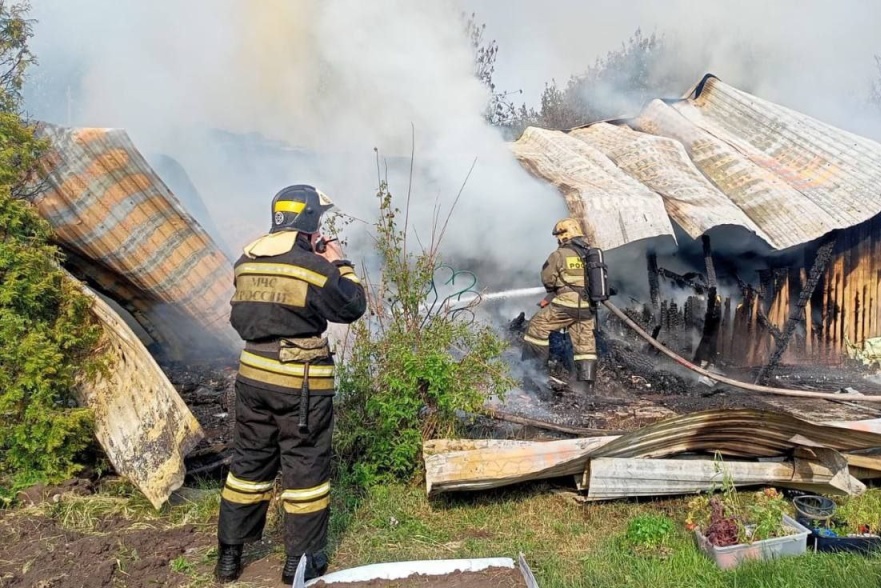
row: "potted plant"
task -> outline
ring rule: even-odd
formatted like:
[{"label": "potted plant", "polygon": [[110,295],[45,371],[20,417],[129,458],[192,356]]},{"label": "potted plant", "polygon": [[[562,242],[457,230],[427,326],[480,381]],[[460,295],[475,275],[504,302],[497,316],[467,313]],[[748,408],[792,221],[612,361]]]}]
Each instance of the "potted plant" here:
[{"label": "potted plant", "polygon": [[775,557],[798,555],[806,552],[806,541],[810,531],[789,516],[789,504],[777,490],[769,488],[746,497],[738,494],[731,483],[727,480],[722,493],[713,495],[700,495],[688,503],[687,528],[694,531],[697,546],[722,569],[733,568],[743,561],[753,559],[769,559]]},{"label": "potted plant", "polygon": [[795,498],[793,502],[798,512],[797,521],[811,530],[810,542],[816,551],[829,552],[851,552],[870,553],[881,548],[881,489],[872,489],[859,496],[838,499],[839,505],[826,497],[806,495]]}]

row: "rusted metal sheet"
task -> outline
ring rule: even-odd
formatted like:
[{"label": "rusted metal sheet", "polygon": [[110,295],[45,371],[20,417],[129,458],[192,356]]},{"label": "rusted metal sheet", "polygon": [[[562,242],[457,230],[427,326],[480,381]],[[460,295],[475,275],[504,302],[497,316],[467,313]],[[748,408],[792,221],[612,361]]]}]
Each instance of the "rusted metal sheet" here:
[{"label": "rusted metal sheet", "polygon": [[847,428],[848,424],[826,425],[812,423],[786,413],[745,409],[723,409],[671,417],[618,437],[596,437],[570,440],[533,442],[484,440],[480,441],[456,440],[427,441],[422,449],[426,466],[426,486],[429,493],[492,488],[525,481],[573,474],[582,475],[589,461],[604,457],[652,459],[673,457],[685,453],[699,452],[712,455],[717,452],[727,458],[783,457],[807,451],[837,473],[842,467],[834,452],[849,452],[881,448],[881,434],[867,430]]},{"label": "rusted metal sheet", "polygon": [[725,478],[735,487],[761,485],[795,488],[816,493],[846,495],[858,495],[865,491],[866,486],[850,474],[846,461],[833,468],[819,460],[799,458],[780,462],[750,462],[732,461],[716,462],[710,459],[669,460],[629,458],[597,458],[591,460],[583,478],[588,492],[588,500],[596,501],[647,496],[667,496],[709,491],[721,487]]},{"label": "rusted metal sheet", "polygon": [[733,223],[750,230],[754,225],[760,228],[769,245],[777,249],[784,249],[816,238],[833,228],[826,221],[821,209],[776,175],[760,166],[726,142],[694,124],[682,115],[680,111],[659,100],[654,100],[635,118],[628,123],[636,130],[672,139],[682,144],[696,168],[724,194],[731,204],[742,211],[750,220],[751,224]]},{"label": "rusted metal sheet", "polygon": [[184,209],[138,151],[124,131],[116,129],[74,129],[46,126],[40,132],[53,146],[43,163],[47,176],[45,187],[31,200],[41,215],[51,224],[58,242],[71,253],[76,268],[115,299],[135,300],[141,314],[153,314],[154,332],[184,350],[195,342],[184,338],[187,323],[197,326],[200,340],[212,339],[219,348],[233,350],[241,343],[228,323],[229,301],[233,292],[233,274],[231,264],[210,237]]},{"label": "rusted metal sheet", "polygon": [[[821,209],[827,224],[834,228],[850,227],[869,219],[881,210],[879,195],[881,183],[881,145],[868,139],[836,128],[805,115],[741,91],[710,76],[693,98],[673,105],[687,118],[697,125],[730,144],[754,162],[783,180]],[[815,222],[815,219],[788,219],[797,223]]]},{"label": "rusted metal sheet", "polygon": [[764,457],[781,456],[798,447],[813,444],[844,452],[881,448],[881,434],[812,423],[782,412],[764,411],[749,409],[722,409],[694,413],[663,420],[621,437],[594,452],[591,457],[634,457],[653,458],[666,457],[689,451],[717,452],[731,457]]},{"label": "rusted metal sheet", "polygon": [[97,438],[118,474],[127,478],[144,494],[155,508],[159,508],[184,481],[185,473],[184,457],[204,436],[200,425],[137,336],[105,302],[84,286],[83,291],[93,299],[92,312],[105,330],[100,348],[108,363],[106,370],[93,381],[81,380],[79,388],[79,402],[93,411]]},{"label": "rusted metal sheet", "polygon": [[495,440],[472,441],[468,440],[448,440],[426,441],[423,447],[423,454],[426,470],[426,490],[429,495],[444,492],[495,488],[519,482],[578,474],[582,472],[592,451],[606,443],[613,441],[617,437],[609,436],[566,440],[538,442]]},{"label": "rusted metal sheet", "polygon": [[571,215],[581,220],[590,241],[608,250],[633,241],[663,235],[673,236],[673,229],[665,210],[661,197],[622,171],[600,150],[564,133],[530,127],[514,145],[514,152],[521,163],[530,173],[555,185],[564,195]]},{"label": "rusted metal sheet", "polygon": [[[881,145],[728,86],[714,77],[707,77],[687,98],[669,103],[654,99],[636,118],[597,123],[567,134],[542,131],[539,135],[530,128],[513,148],[525,168],[562,189],[571,212],[583,218],[588,231],[602,235],[610,221],[616,221],[615,238],[596,242],[607,248],[632,241],[646,223],[633,209],[652,199],[642,194],[641,201],[633,201],[629,193],[641,193],[619,179],[618,186],[628,186],[627,192],[598,183],[593,191],[581,188],[597,175],[618,176],[605,163],[611,160],[619,171],[662,198],[668,214],[693,237],[717,225],[737,225],[753,232],[775,249],[784,249],[809,242],[835,229],[856,226],[881,212]],[[589,207],[588,202],[603,202],[603,214],[581,215]],[[660,220],[651,224],[653,234],[671,234]],[[567,139],[576,137],[594,150],[575,149]],[[607,157],[597,159],[596,151]]]}]

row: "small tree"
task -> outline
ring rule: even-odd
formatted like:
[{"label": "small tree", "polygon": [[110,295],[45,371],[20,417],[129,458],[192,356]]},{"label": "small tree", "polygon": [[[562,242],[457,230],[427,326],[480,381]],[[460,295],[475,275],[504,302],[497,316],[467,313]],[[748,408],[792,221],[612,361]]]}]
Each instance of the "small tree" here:
[{"label": "small tree", "polygon": [[385,181],[381,181],[377,193],[379,215],[375,227],[375,252],[382,265],[377,281],[370,283],[368,316],[353,326],[350,343],[340,370],[337,454],[362,485],[387,479],[408,480],[419,472],[422,441],[433,437],[454,434],[462,428],[462,413],[474,412],[481,408],[488,394],[508,389],[511,383],[500,357],[506,345],[489,327],[473,320],[473,315],[445,304],[432,304],[435,269],[439,266],[438,249],[445,227],[434,227],[430,244],[416,253],[407,249],[407,211],[405,207],[403,227],[399,224],[402,213],[397,207]]},{"label": "small tree", "polygon": [[546,85],[537,110],[523,105],[509,123],[514,133],[519,136],[527,126],[532,125],[553,129],[567,129],[605,119],[634,114],[649,100],[677,93],[689,82],[694,72],[674,70],[669,64],[676,62],[675,47],[662,36],[654,35],[646,36],[639,29],[617,50],[610,51],[581,74],[572,76],[563,89],[554,81]]},{"label": "small tree", "polygon": [[486,107],[484,117],[490,124],[502,127],[506,127],[517,118],[517,109],[510,97],[515,94],[522,94],[522,91],[497,91],[493,78],[495,71],[495,65],[499,49],[497,42],[493,40],[487,41],[484,37],[486,24],[477,25],[476,16],[473,12],[469,17],[462,15],[465,21],[466,33],[474,54],[474,76],[490,91],[490,99]]},{"label": "small tree", "polygon": [[32,23],[24,18],[26,5],[11,5],[0,0],[0,500],[4,497],[3,485],[9,488],[28,481],[61,479],[72,474],[80,467],[77,462],[79,455],[92,441],[91,414],[87,409],[76,408],[72,395],[78,373],[92,362],[88,357],[98,341],[100,330],[89,318],[90,301],[68,281],[60,267],[61,256],[57,248],[50,243],[51,229],[21,197],[33,183],[36,162],[46,145],[35,137],[34,129],[20,117],[20,92],[26,67],[34,61],[27,48]]}]

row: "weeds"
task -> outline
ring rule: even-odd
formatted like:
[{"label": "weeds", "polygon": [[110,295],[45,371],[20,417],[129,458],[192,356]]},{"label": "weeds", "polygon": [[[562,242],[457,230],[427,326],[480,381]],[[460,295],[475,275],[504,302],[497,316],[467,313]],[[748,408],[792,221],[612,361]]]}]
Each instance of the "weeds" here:
[{"label": "weeds", "polygon": [[656,548],[666,545],[670,540],[674,531],[674,524],[672,520],[664,516],[652,515],[641,515],[634,518],[629,522],[625,537],[626,541],[632,546],[636,547],[651,548]]},{"label": "weeds", "polygon": [[181,555],[176,558],[170,562],[171,569],[175,572],[187,574],[192,572],[195,569],[193,564],[187,560],[185,556]]},{"label": "weeds", "polygon": [[432,227],[430,244],[414,252],[407,242],[407,211],[398,209],[385,181],[381,181],[377,194],[379,213],[375,227],[375,250],[382,268],[377,280],[370,283],[370,303],[368,317],[353,326],[340,370],[338,422],[335,447],[343,468],[351,472],[350,482],[362,486],[385,480],[408,480],[419,473],[422,441],[430,438],[454,434],[462,428],[461,413],[474,412],[482,406],[487,394],[506,390],[511,383],[500,357],[505,344],[490,328],[443,304],[431,304],[435,272],[439,265],[438,250],[447,222]]},{"label": "weeds", "polygon": [[872,488],[860,495],[839,499],[833,520],[835,529],[841,535],[881,534],[881,488]]},{"label": "weeds", "polygon": [[[714,463],[717,471],[722,477],[721,485],[710,489],[707,493],[698,495],[690,500],[687,505],[686,526],[688,530],[699,529],[713,545],[720,547],[742,543],[748,543],[787,535],[792,532],[783,523],[783,515],[792,515],[792,508],[784,496],[775,489],[771,488],[745,495],[738,493],[732,478],[725,468],[721,456],[717,454]],[[713,495],[719,489],[721,493]]]}]

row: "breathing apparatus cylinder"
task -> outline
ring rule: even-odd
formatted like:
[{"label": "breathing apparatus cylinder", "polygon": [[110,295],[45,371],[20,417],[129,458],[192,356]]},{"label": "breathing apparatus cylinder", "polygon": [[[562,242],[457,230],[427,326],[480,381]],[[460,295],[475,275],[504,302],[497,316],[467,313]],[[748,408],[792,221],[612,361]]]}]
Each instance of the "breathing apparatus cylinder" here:
[{"label": "breathing apparatus cylinder", "polygon": [[610,291],[607,273],[607,266],[604,261],[604,254],[602,250],[591,246],[579,236],[570,241],[570,245],[577,252],[583,263],[587,288],[583,295],[587,300],[594,304],[610,299]]},{"label": "breathing apparatus cylinder", "polygon": [[610,292],[607,271],[607,266],[604,261],[604,254],[602,250],[595,247],[588,247],[585,262],[585,269],[588,284],[587,293],[589,300],[593,303],[600,303],[610,298]]}]

